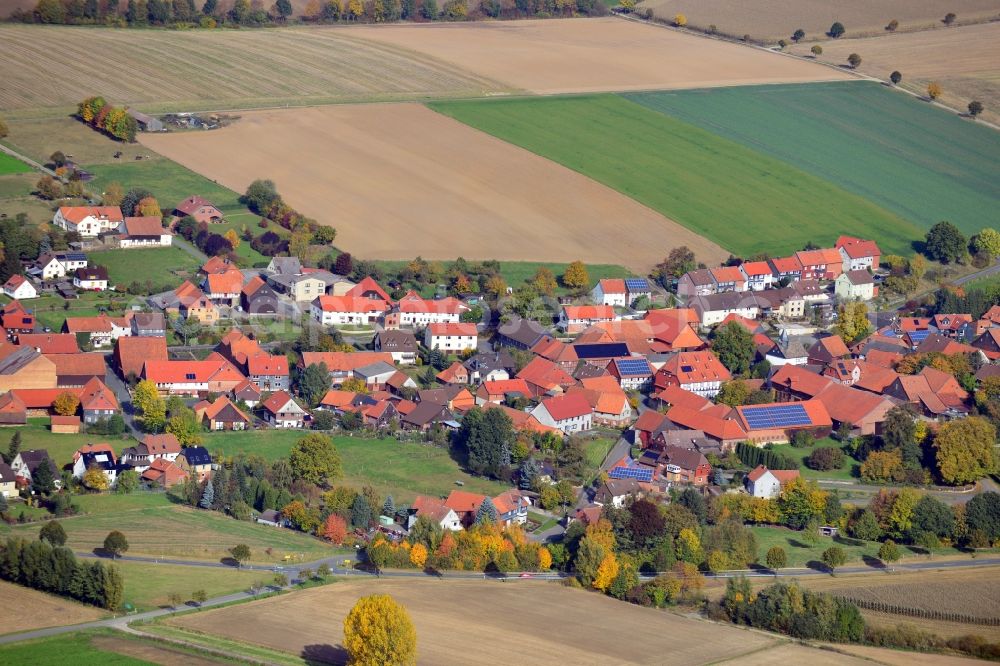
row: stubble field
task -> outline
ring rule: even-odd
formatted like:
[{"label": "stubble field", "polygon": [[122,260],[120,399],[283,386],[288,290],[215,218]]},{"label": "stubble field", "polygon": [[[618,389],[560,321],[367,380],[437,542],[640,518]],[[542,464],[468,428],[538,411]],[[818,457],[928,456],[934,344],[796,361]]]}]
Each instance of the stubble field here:
[{"label": "stubble field", "polygon": [[[858,53],[863,59],[858,71],[887,81],[891,71],[897,70],[904,74],[900,87],[925,96],[927,83],[938,81],[943,88],[942,103],[964,111],[969,101],[975,99],[984,103],[985,109],[982,117],[989,121],[1000,123],[1000,22],[992,23],[916,33],[902,33],[862,39],[836,40],[824,45],[820,61],[843,65],[851,53]],[[789,49],[794,53],[808,56],[810,45],[802,44]]]},{"label": "stubble field", "polygon": [[504,89],[501,85],[424,55],[354,37],[350,30],[320,28],[206,31],[121,30],[9,24],[0,26],[3,56],[0,60],[0,109],[15,110],[73,106],[88,95],[101,94],[111,103],[139,105],[148,111],[238,108],[484,94]]},{"label": "stubble field", "polygon": [[0,605],[0,634],[19,632],[47,627],[74,624],[101,619],[105,614],[102,610],[0,580],[0,597],[3,601]]},{"label": "stubble field", "polygon": [[776,41],[782,38],[787,39],[798,28],[805,30],[808,38],[821,38],[834,21],[840,21],[846,28],[848,36],[864,34],[882,34],[889,21],[895,19],[903,30],[942,27],[941,20],[947,12],[954,12],[960,21],[980,20],[1000,15],[1000,8],[994,0],[957,0],[942,3],[937,0],[840,0],[833,2],[826,0],[744,0],[740,3],[729,0],[646,0],[638,5],[640,11],[650,7],[658,18],[669,18],[684,12],[690,24],[705,27],[714,24],[720,31],[739,36],[750,34],[752,38]]},{"label": "stubble field", "polygon": [[236,125],[213,132],[141,136],[142,141],[155,151],[239,192],[256,178],[271,178],[287,201],[299,211],[338,229],[337,244],[360,256],[382,259],[469,257],[527,261],[583,261],[624,265],[645,272],[677,245],[688,245],[702,261],[712,263],[728,256],[723,249],[630,198],[573,171],[415,104],[386,104],[247,113]]},{"label": "stubble field", "polygon": [[660,89],[845,79],[844,74],[763,51],[683,34],[650,25],[610,17],[606,18],[377,26],[363,26],[348,29],[346,34],[430,56],[485,77],[540,94]]}]

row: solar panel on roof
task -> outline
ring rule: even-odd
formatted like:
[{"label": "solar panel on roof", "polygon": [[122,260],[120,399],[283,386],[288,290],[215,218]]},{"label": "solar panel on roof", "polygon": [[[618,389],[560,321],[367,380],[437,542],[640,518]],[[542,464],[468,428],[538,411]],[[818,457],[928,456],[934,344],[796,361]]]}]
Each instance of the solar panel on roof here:
[{"label": "solar panel on roof", "polygon": [[754,430],[758,430],[812,425],[812,422],[803,405],[794,403],[790,404],[746,407],[742,409],[742,413],[750,428]]},{"label": "solar panel on roof", "polygon": [[636,375],[652,374],[651,367],[646,359],[622,359],[615,362],[621,374]]},{"label": "solar panel on roof", "polygon": [[609,472],[609,478],[616,479],[634,479],[643,482],[648,482],[652,481],[653,469],[649,468],[623,467],[616,467]]},{"label": "solar panel on roof", "polygon": [[927,328],[926,330],[920,330],[911,332],[908,334],[911,340],[915,342],[921,342],[927,338],[933,332]]},{"label": "solar panel on roof", "polygon": [[626,278],[625,280],[626,288],[630,291],[649,291],[649,283],[644,278]]},{"label": "solar panel on roof", "polygon": [[681,366],[681,371],[684,372],[688,373],[693,371],[693,366],[689,365],[685,365]]}]

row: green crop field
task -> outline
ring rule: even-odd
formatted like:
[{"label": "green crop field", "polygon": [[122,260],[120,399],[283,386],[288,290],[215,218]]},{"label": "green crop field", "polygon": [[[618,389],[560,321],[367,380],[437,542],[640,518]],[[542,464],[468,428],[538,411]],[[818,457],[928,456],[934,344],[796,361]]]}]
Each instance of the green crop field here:
[{"label": "green crop field", "polygon": [[[857,566],[877,560],[880,543],[872,541],[863,541],[841,536],[835,537],[817,536],[816,544],[809,544],[803,537],[803,533],[781,527],[755,526],[750,528],[755,536],[758,548],[758,561],[763,564],[767,550],[777,545],[785,550],[787,557],[787,566],[794,568],[822,568],[821,559],[823,551],[835,545],[842,547],[847,556],[846,566]],[[900,550],[903,559],[921,558],[926,559],[927,555],[922,550],[901,545]],[[958,549],[950,547],[941,547],[932,549],[933,556],[955,556],[963,554]]]},{"label": "green crop field", "polygon": [[150,248],[116,249],[89,253],[88,257],[92,265],[98,265],[107,267],[111,284],[124,286],[134,281],[152,280],[154,284],[166,288],[180,283],[182,277],[188,277],[197,272],[200,264],[193,256],[176,245],[166,247]]},{"label": "green crop field", "polygon": [[215,567],[199,567],[195,576],[189,566],[119,561],[117,565],[123,574],[125,586],[125,601],[132,604],[139,612],[150,610],[169,604],[169,594],[177,592],[185,602],[191,601],[192,593],[200,589],[207,593],[208,599],[247,590],[253,584],[260,581],[268,581],[270,577],[266,571]]},{"label": "green crop field", "polygon": [[980,124],[974,123],[873,82],[849,82],[800,85],[762,86],[631,94],[624,97],[790,164],[877,204],[926,229],[940,220],[950,220],[970,236],[987,226],[1000,226],[1000,132]]},{"label": "green crop field", "polygon": [[6,153],[0,152],[0,175],[14,174],[30,172],[30,167],[26,164]]},{"label": "green crop field", "polygon": [[898,215],[799,168],[741,144],[616,95],[594,95],[576,97],[437,102],[428,105],[435,110],[564,165],[616,189],[744,257],[760,252],[777,253],[801,249],[807,242],[832,243],[840,233],[876,238],[886,251],[906,252],[923,231]]},{"label": "green crop field", "polygon": [[202,665],[242,663],[235,657],[229,659],[192,648],[133,635],[120,631],[104,628],[96,628],[42,638],[21,641],[0,646],[0,662],[8,666],[26,666],[44,663],[48,666],[154,666],[158,664],[178,664],[189,663]]},{"label": "green crop field", "polygon": [[[468,491],[497,494],[508,486],[465,473],[447,450],[426,444],[398,441],[394,439],[369,439],[361,437],[337,436],[334,441],[343,463],[345,476],[343,483],[359,488],[366,484],[373,486],[381,495],[392,494],[397,503],[411,501],[416,494],[436,496],[447,495],[460,481]],[[303,436],[301,432],[268,430],[247,432],[211,433],[204,435],[204,445],[214,454],[231,455],[238,452],[253,453],[270,460],[287,456],[295,442]]]},{"label": "green crop field", "polygon": [[[60,520],[68,535],[68,545],[76,551],[91,551],[102,546],[104,539],[111,530],[124,532],[130,546],[128,554],[213,561],[227,558],[229,549],[240,543],[246,543],[251,549],[251,563],[280,563],[286,555],[303,562],[333,555],[337,551],[327,544],[300,532],[236,520],[218,512],[200,510],[177,504],[164,493],[154,493],[122,497],[115,495],[85,496],[78,499],[85,514]],[[11,526],[10,534],[32,538],[36,536],[40,525]]]}]

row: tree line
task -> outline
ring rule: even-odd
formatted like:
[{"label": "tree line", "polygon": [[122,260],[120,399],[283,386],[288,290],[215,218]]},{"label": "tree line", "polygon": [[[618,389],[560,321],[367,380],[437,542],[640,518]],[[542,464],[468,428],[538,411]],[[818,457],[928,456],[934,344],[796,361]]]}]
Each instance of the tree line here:
[{"label": "tree line", "polygon": [[54,545],[45,540],[29,541],[19,537],[9,537],[0,549],[0,578],[35,589],[75,599],[82,602],[111,610],[120,609],[124,598],[124,583],[122,575],[117,567],[99,562],[79,562],[71,550],[61,544]]},{"label": "tree line", "polygon": [[134,142],[138,127],[135,118],[128,114],[126,107],[116,107],[108,104],[103,97],[96,96],[85,99],[78,104],[77,117],[84,122],[96,129],[120,141],[130,143]]}]

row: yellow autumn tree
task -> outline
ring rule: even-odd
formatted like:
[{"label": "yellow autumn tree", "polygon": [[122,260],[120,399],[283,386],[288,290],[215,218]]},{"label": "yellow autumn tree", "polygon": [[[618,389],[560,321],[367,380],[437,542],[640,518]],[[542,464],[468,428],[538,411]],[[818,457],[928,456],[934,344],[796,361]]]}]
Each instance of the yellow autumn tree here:
[{"label": "yellow autumn tree", "polygon": [[550,551],[544,547],[539,547],[538,553],[539,569],[542,571],[546,571],[550,569],[552,565],[552,557]]},{"label": "yellow autumn tree", "polygon": [[592,583],[592,587],[602,592],[605,592],[617,576],[619,571],[619,564],[617,558],[613,552],[607,552],[597,570],[596,574]]},{"label": "yellow autumn tree", "polygon": [[585,535],[604,548],[609,552],[613,550],[616,543],[612,525],[609,520],[602,518],[590,525],[586,529]]},{"label": "yellow autumn tree", "polygon": [[927,92],[928,96],[931,100],[936,100],[943,94],[943,90],[940,84],[935,81],[933,81],[928,84],[927,88]]},{"label": "yellow autumn tree", "polygon": [[380,666],[387,664],[406,666],[416,664],[416,632],[406,609],[389,595],[376,594],[360,598],[344,620],[344,644],[349,656],[348,663],[354,666]]},{"label": "yellow autumn tree", "polygon": [[687,20],[686,16],[682,13],[677,13],[674,18],[674,22],[675,26],[679,27],[683,27],[687,25]]},{"label": "yellow autumn tree", "polygon": [[420,542],[412,546],[409,555],[410,562],[415,566],[422,569],[427,560],[428,554],[426,546]]},{"label": "yellow autumn tree", "polygon": [[487,281],[485,287],[486,292],[498,298],[506,294],[507,284],[505,280],[499,275],[493,275]]},{"label": "yellow autumn tree", "polygon": [[349,20],[357,20],[364,12],[364,7],[361,0],[348,0],[345,10]]},{"label": "yellow autumn tree", "polygon": [[106,206],[116,207],[121,205],[124,195],[124,191],[121,184],[117,182],[110,182],[102,196],[102,203]]},{"label": "yellow autumn tree", "polygon": [[156,199],[150,196],[142,199],[136,204],[135,211],[136,216],[162,217],[162,211]]},{"label": "yellow autumn tree", "polygon": [[224,234],[224,238],[229,241],[233,249],[237,249],[240,245],[240,239],[237,233],[234,229],[230,229]]},{"label": "yellow autumn tree", "polygon": [[53,403],[53,408],[58,415],[65,416],[70,416],[75,415],[80,404],[79,398],[74,394],[68,391],[62,393],[57,396]]},{"label": "yellow autumn tree", "polygon": [[104,491],[108,489],[109,485],[108,479],[102,470],[98,467],[92,466],[85,471],[82,480],[83,484],[89,489],[97,491]]},{"label": "yellow autumn tree", "polygon": [[542,266],[538,268],[532,279],[532,285],[542,294],[548,296],[553,296],[558,285],[555,276],[551,270],[547,267]]},{"label": "yellow autumn tree", "polygon": [[568,265],[563,277],[563,282],[566,287],[573,290],[581,290],[589,286],[589,276],[586,268],[582,261],[577,260]]}]

